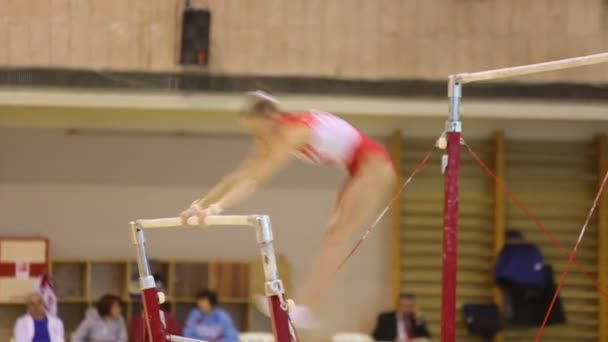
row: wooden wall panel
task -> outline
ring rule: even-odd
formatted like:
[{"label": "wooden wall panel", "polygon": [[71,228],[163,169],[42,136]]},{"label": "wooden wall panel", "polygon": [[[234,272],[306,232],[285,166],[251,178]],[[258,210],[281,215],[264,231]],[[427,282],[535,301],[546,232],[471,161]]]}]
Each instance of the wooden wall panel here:
[{"label": "wooden wall panel", "polygon": [[[406,190],[403,197],[402,216],[401,247],[401,290],[415,294],[423,312],[428,320],[434,336],[439,336],[441,324],[440,319],[440,302],[442,282],[442,242],[444,181],[440,169],[440,152],[438,152]],[[467,303],[487,303],[493,301],[493,251],[494,247],[493,220],[493,188],[490,180],[471,158],[463,154],[461,167],[460,190],[460,217],[458,258],[457,307],[458,341],[476,341],[475,337],[468,335],[464,327],[463,312],[463,305]],[[410,174],[433,144],[431,139],[424,140],[410,139],[406,136],[404,140],[402,158],[404,178]],[[474,141],[469,142],[486,162],[491,161],[492,145],[488,141]]]},{"label": "wooden wall panel", "polygon": [[[591,205],[597,182],[596,150],[591,142],[564,142],[512,141],[506,140],[506,161],[507,185],[558,240],[570,250],[577,239],[584,220]],[[561,298],[569,324],[547,328],[543,339],[554,341],[597,341],[598,323],[598,306],[595,291],[587,279],[572,267],[561,294]],[[546,262],[554,267],[556,282],[564,270],[568,259],[511,200],[507,200],[507,228],[520,230],[525,234],[526,238],[539,246]],[[597,222],[594,218],[587,230],[587,234],[580,247],[577,259],[595,278],[597,274],[597,242],[594,238],[597,233]],[[534,339],[536,328],[518,331],[510,330],[505,333],[505,341],[517,341]]]},{"label": "wooden wall panel", "polygon": [[50,35],[49,40],[50,58],[49,65],[69,65],[71,53],[70,30],[70,22],[71,18],[70,13],[71,0],[51,0],[50,9]]},{"label": "wooden wall panel", "polygon": [[173,275],[175,276],[172,286],[173,296],[178,300],[189,300],[193,299],[199,290],[209,287],[210,274],[209,265],[206,263],[196,263],[181,263],[174,265],[174,270]]},{"label": "wooden wall panel", "polygon": [[[608,272],[605,271],[608,269],[608,195],[604,192],[601,196],[597,211],[598,221],[597,245],[598,261],[597,268],[602,271],[598,273],[598,284],[603,289],[608,289]],[[601,294],[597,293],[596,295],[598,302],[598,322],[599,327],[598,336],[599,341],[608,340],[608,298],[604,298]],[[598,156],[598,183],[600,185],[608,169],[608,136],[604,134],[599,136],[597,144]]]},{"label": "wooden wall panel", "polygon": [[31,55],[30,51],[31,39],[29,28],[29,23],[31,20],[28,15],[28,4],[24,1],[9,1],[6,10],[6,15],[8,19],[8,42],[7,46],[2,48],[7,50],[9,53],[9,65],[24,65],[31,66]]},{"label": "wooden wall panel", "polygon": [[132,41],[133,33],[133,26],[130,20],[131,16],[131,7],[129,2],[125,1],[115,1],[111,1],[112,5],[115,9],[115,19],[110,22],[109,27],[109,33],[110,41],[108,55],[109,65],[116,65],[116,68],[123,69],[128,68],[134,64],[134,49],[129,46]]},{"label": "wooden wall panel", "polygon": [[[444,79],[448,73],[481,70],[565,58],[606,51],[608,47],[608,31],[604,22],[608,6],[604,0],[552,0],[472,1],[448,0],[387,0],[375,1],[355,0],[306,1],[254,0],[210,0],[197,2],[209,7],[213,14],[210,66],[188,70],[229,74],[318,76],[350,78],[411,78]],[[178,71],[184,69],[177,64],[183,0],[112,0],[104,1],[82,0],[0,0],[4,10],[0,17],[0,43],[0,64],[18,67],[41,66],[127,70]],[[604,82],[608,74],[608,65],[525,77],[523,81],[573,81]]]},{"label": "wooden wall panel", "polygon": [[176,51],[179,51],[180,44],[178,38],[181,37],[181,27],[175,24],[178,18],[177,13],[177,7],[174,1],[160,0],[154,0],[155,7],[154,18],[154,23],[152,27],[152,38],[154,42],[161,42],[164,46],[155,47],[150,67],[154,70],[161,70],[165,69],[167,65],[174,65],[178,60]]},{"label": "wooden wall panel", "polygon": [[50,10],[51,0],[37,0],[32,2],[28,8],[30,40],[30,56],[32,65],[37,66],[46,66],[50,64],[51,25],[50,18]]},{"label": "wooden wall panel", "polygon": [[0,8],[6,9],[0,13],[0,48],[0,65],[7,65],[9,62],[9,51],[7,48],[9,45],[10,19],[8,13],[9,4],[9,0],[0,0]]},{"label": "wooden wall panel", "polygon": [[[70,53],[71,57],[69,66],[76,68],[91,68],[90,59],[93,52],[92,47],[96,37],[91,37],[89,30],[89,23],[91,23],[91,14],[93,10],[91,1],[70,0],[70,46]],[[133,47],[137,48],[137,44]]]},{"label": "wooden wall panel", "polygon": [[115,5],[115,0],[106,0],[102,1],[95,1],[91,2],[91,12],[90,21],[87,26],[89,26],[91,43],[90,56],[89,64],[96,69],[100,69],[110,64],[110,51],[112,47],[112,42],[115,30],[112,29],[112,25],[119,9]]},{"label": "wooden wall panel", "polygon": [[[401,238],[402,218],[401,205],[403,198],[403,194],[401,190],[401,182],[397,182],[394,191],[394,195],[399,194],[397,198],[393,199],[399,204],[391,208],[391,229],[392,227],[391,238],[391,297],[392,303],[397,303],[400,295],[401,287],[401,260],[404,249]],[[396,173],[400,175],[399,179],[406,179],[402,176],[402,164],[403,154],[402,147],[403,138],[400,130],[396,130],[393,134],[390,140],[390,153],[395,166]]]},{"label": "wooden wall panel", "polygon": [[249,263],[215,263],[211,265],[211,282],[210,287],[217,290],[220,298],[249,298]]}]

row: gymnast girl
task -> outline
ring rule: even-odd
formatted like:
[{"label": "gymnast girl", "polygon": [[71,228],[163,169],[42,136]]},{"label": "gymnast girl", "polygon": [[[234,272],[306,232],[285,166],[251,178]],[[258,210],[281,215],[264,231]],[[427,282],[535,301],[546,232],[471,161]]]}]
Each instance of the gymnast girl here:
[{"label": "gymnast girl", "polygon": [[235,170],[224,178],[202,199],[194,201],[191,206],[180,214],[184,226],[190,217],[197,217],[200,223],[209,215],[217,215],[245,199],[274,175],[288,164],[292,156],[317,164],[338,166],[344,168],[348,175],[338,190],[335,208],[327,226],[327,231],[321,250],[300,286],[295,290],[294,297],[299,305],[289,312],[291,317],[298,326],[305,328],[314,328],[319,325],[314,315],[330,287],[328,283],[339,263],[342,250],[353,232],[368,221],[394,189],[397,177],[391,157],[384,147],[340,118],[329,113],[313,110],[302,112],[281,112],[278,107],[278,101],[268,93],[262,91],[248,92],[251,102],[241,117],[242,124],[254,137],[255,145],[250,157]]}]

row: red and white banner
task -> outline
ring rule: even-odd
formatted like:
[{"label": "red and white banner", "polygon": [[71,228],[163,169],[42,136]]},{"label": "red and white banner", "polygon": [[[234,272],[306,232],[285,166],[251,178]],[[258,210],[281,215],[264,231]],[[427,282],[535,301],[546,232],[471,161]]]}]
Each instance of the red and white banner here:
[{"label": "red and white banner", "polygon": [[16,261],[15,264],[15,278],[19,280],[24,280],[29,278],[30,276],[30,262],[28,261]]},{"label": "red and white banner", "polygon": [[24,297],[35,289],[41,275],[49,269],[49,243],[48,239],[41,237],[0,237],[0,303],[22,303]]}]

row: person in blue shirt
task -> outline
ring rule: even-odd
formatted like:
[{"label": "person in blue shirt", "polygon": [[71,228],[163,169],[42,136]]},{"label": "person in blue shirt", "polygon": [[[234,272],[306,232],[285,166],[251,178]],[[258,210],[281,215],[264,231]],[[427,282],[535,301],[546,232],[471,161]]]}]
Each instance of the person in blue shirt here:
[{"label": "person in blue shirt", "polygon": [[184,337],[199,339],[211,342],[238,342],[239,338],[239,332],[235,327],[229,314],[224,310],[218,307],[218,298],[215,292],[208,290],[202,290],[196,295],[197,303],[197,307],[191,311],[186,322],[183,333]]}]

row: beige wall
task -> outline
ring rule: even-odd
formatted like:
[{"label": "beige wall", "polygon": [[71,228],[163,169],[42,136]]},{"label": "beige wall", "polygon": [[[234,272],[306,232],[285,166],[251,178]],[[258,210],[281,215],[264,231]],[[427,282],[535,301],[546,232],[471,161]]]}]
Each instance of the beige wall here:
[{"label": "beige wall", "polygon": [[[494,68],[537,62],[608,51],[608,4],[602,0],[475,0],[330,0],[208,0],[213,13],[210,72],[230,74],[297,75],[355,78],[425,78],[444,79],[448,73]],[[145,70],[178,70],[176,53],[179,42],[181,0],[0,0],[0,65]],[[608,76],[608,67],[597,66],[531,77],[536,80],[548,80],[604,82]]]},{"label": "beige wall", "polygon": [[[42,235],[51,238],[51,254],[53,258],[134,258],[134,253],[128,233],[128,221],[136,218],[173,216],[235,165],[247,149],[247,140],[238,136],[197,138],[127,137],[68,137],[58,130],[2,129],[0,133],[0,207],[0,235]],[[297,164],[245,205],[234,209],[235,213],[266,213],[271,215],[274,224],[277,251],[285,255],[292,265],[295,279],[301,278],[315,251],[319,246],[341,176],[338,171]],[[371,330],[377,311],[390,307],[390,289],[390,228],[388,219],[367,241],[342,272],[333,298],[327,308],[325,321],[328,327],[335,330],[354,329]],[[147,235],[150,257],[181,259],[227,260],[251,260],[258,257],[254,234],[247,227],[223,230],[193,231],[158,231]]]}]

